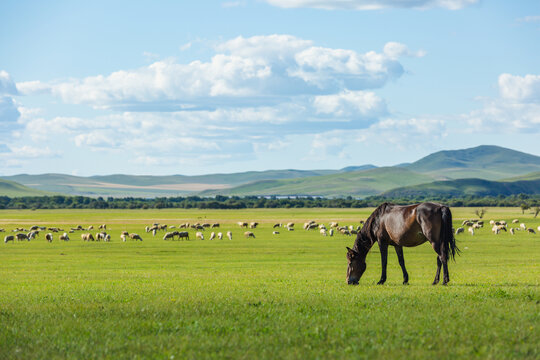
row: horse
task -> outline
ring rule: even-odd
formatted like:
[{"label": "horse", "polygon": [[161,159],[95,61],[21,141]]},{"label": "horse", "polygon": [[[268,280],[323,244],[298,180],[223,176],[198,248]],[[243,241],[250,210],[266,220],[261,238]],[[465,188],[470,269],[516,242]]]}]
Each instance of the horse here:
[{"label": "horse", "polygon": [[347,258],[348,262],[347,275],[347,284],[352,285],[357,285],[366,268],[365,258],[376,241],[379,246],[381,256],[382,270],[381,278],[377,284],[381,285],[385,283],[386,279],[387,258],[389,245],[394,246],[403,274],[403,285],[408,284],[408,274],[405,267],[403,252],[403,247],[414,247],[429,241],[437,255],[437,268],[433,285],[439,284],[441,265],[444,269],[443,286],[449,282],[448,261],[451,256],[455,261],[455,256],[459,249],[456,244],[452,228],[452,215],[450,210],[447,206],[434,203],[427,202],[418,204],[403,206],[388,203],[384,203],[377,207],[366,221],[363,227],[358,233],[352,249],[347,246]]}]

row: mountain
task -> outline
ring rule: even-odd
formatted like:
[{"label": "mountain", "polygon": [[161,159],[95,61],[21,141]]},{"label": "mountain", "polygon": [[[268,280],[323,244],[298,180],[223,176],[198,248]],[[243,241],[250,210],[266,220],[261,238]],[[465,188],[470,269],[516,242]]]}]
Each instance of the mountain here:
[{"label": "mountain", "polygon": [[[36,175],[22,174],[3,177],[4,179],[17,182],[29,187],[40,190],[61,193],[70,195],[128,197],[186,196],[206,190],[220,190],[251,182],[263,180],[301,178],[346,172],[347,170],[292,170],[277,170],[255,171],[227,174],[213,174],[194,176],[174,175],[160,176],[127,175],[119,174],[100,176],[83,177],[63,174],[44,174]],[[367,165],[368,168],[374,165]]]},{"label": "mountain", "polygon": [[495,196],[502,195],[504,196],[522,194],[540,194],[540,179],[531,180],[509,181],[494,181],[472,178],[474,179],[461,179],[445,181],[439,181],[423,184],[397,188],[387,191],[379,195],[386,198],[423,198],[454,197],[471,195],[482,196]]},{"label": "mountain", "polygon": [[52,193],[41,191],[24,186],[18,183],[12,181],[4,180],[0,179],[0,196],[18,197],[29,196],[35,196],[52,195]]},{"label": "mountain", "polygon": [[405,168],[387,167],[378,168],[303,178],[279,180],[271,180],[259,181],[223,190],[202,192],[201,195],[237,195],[241,196],[254,195],[305,195],[330,197],[345,196],[363,197],[376,194],[405,184],[409,185],[423,183],[435,180],[431,176],[413,172]]},{"label": "mountain", "polygon": [[484,145],[476,147],[460,150],[440,151],[427,156],[404,167],[412,171],[430,175],[440,180],[466,178],[476,178],[492,180],[499,180],[513,176],[525,174],[535,171],[540,171],[540,157],[517,151],[497,146],[488,145]]}]

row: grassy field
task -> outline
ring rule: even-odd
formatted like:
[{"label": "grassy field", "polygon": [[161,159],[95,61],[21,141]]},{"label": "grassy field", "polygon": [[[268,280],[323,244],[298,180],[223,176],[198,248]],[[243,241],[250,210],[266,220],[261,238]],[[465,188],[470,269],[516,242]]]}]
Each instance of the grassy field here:
[{"label": "grassy field", "polygon": [[[503,359],[540,357],[540,290],[540,234],[525,233],[493,235],[487,227],[472,236],[466,233],[457,236],[462,253],[450,267],[450,286],[431,286],[436,266],[435,254],[428,245],[405,249],[405,259],[410,277],[410,285],[404,287],[396,255],[389,253],[388,282],[382,286],[374,285],[380,276],[380,259],[376,246],[367,258],[368,268],[358,286],[346,286],[345,246],[351,246],[355,239],[345,236],[323,237],[318,232],[301,230],[301,224],[307,220],[355,225],[370,214],[370,209],[280,209],[232,211],[127,210],[109,211],[0,211],[0,228],[29,227],[33,224],[64,227],[106,224],[113,239],[111,243],[81,241],[79,233],[71,234],[71,241],[46,243],[43,234],[35,241],[0,244],[0,359],[190,359],[213,358],[247,359],[418,358],[484,358]],[[219,232],[233,231],[233,240],[208,240],[211,230],[205,230],[206,239],[186,241],[165,241],[144,232],[144,226],[156,222],[176,225],[186,222],[220,222]],[[516,209],[488,208],[485,219],[510,221],[515,218],[536,230],[540,221]],[[262,224],[254,231],[256,239],[245,239],[236,221],[257,221]],[[279,222],[296,222],[296,231],[272,235],[272,224]],[[456,228],[465,218],[473,218],[474,209],[454,208],[453,213]],[[120,242],[119,235],[122,230],[140,233],[144,242]]]}]

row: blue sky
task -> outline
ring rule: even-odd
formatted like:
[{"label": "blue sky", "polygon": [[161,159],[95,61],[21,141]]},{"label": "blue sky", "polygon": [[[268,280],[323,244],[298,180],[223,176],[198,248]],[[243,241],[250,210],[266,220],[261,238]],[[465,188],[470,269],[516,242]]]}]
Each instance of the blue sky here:
[{"label": "blue sky", "polygon": [[41,1],[7,0],[0,3],[0,175],[55,172],[82,175],[121,173],[134,174],[197,174],[291,168],[301,169],[334,168],[370,163],[382,166],[414,161],[435,151],[493,144],[540,155],[540,1],[411,0],[334,0],[144,1]]}]

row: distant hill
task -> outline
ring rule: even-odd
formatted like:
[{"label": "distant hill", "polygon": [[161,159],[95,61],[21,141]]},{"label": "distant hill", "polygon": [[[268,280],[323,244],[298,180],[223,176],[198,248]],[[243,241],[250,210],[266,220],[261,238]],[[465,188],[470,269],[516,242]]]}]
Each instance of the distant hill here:
[{"label": "distant hill", "polygon": [[421,197],[428,198],[432,197],[436,198],[445,196],[448,197],[457,197],[469,195],[484,196],[495,196],[502,195],[507,196],[521,194],[540,194],[540,179],[515,181],[493,181],[481,179],[459,179],[447,181],[439,181],[423,184],[397,188],[385,192],[379,195],[388,198],[410,198]]},{"label": "distant hill", "polygon": [[18,183],[12,181],[4,180],[0,179],[0,196],[18,197],[29,196],[35,196],[52,195],[52,193],[42,191],[30,188],[22,185]]},{"label": "distant hill", "polygon": [[424,174],[428,174],[438,179],[478,178],[492,180],[499,180],[513,176],[530,173],[536,171],[540,171],[540,157],[509,149],[497,146],[487,145],[483,145],[477,147],[460,150],[440,151],[427,156],[404,167],[410,170]]},{"label": "distant hill", "polygon": [[217,194],[246,196],[251,195],[305,195],[330,197],[345,196],[363,197],[380,193],[404,184],[410,185],[428,182],[433,180],[432,176],[416,173],[404,168],[382,167],[367,170],[363,170],[311,177],[294,179],[260,181],[238,186],[233,188],[216,191],[205,191],[200,195],[213,195]]}]

